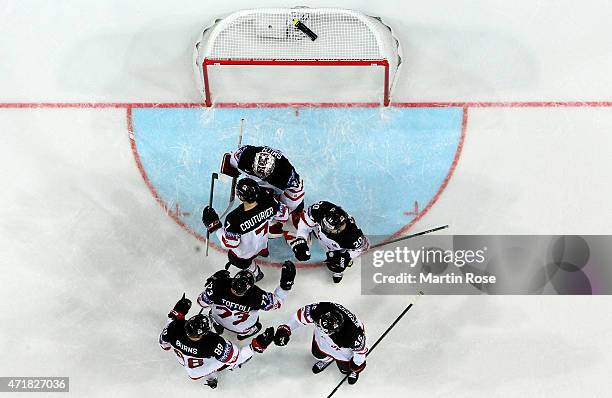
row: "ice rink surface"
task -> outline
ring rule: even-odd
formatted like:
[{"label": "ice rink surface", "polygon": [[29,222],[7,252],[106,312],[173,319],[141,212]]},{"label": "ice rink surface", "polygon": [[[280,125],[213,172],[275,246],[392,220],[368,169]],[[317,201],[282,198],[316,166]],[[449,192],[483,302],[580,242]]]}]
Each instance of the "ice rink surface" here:
[{"label": "ice rink surface", "polygon": [[[150,176],[156,152],[137,147],[140,121],[160,130],[182,110],[172,108],[172,117],[138,119],[150,110],[124,107],[67,108],[48,105],[62,103],[200,102],[190,66],[192,45],[200,30],[218,15],[256,5],[245,1],[210,2],[80,1],[53,2],[0,0],[0,176],[4,185],[1,198],[0,376],[71,376],[71,395],[82,397],[183,396],[265,397],[291,394],[297,397],[325,397],[341,378],[332,368],[318,376],[311,375],[310,330],[297,331],[288,348],[271,347],[239,371],[222,373],[218,390],[213,392],[190,380],[172,356],[158,348],[157,337],[169,309],[184,291],[193,298],[200,290],[204,278],[224,264],[224,256],[214,251],[208,259],[195,249],[202,243],[174,221],[153,197],[134,158],[136,150],[154,185],[167,187]],[[430,210],[408,226],[414,231],[448,223],[453,234],[609,234],[612,217],[609,204],[612,161],[612,50],[609,2],[459,2],[442,0],[415,4],[403,2],[302,2],[309,6],[341,6],[381,16],[402,40],[405,62],[393,100],[397,102],[468,102],[465,139],[454,173]],[[612,314],[610,297],[530,296],[424,296],[372,355],[357,385],[341,387],[336,396],[513,397],[610,397]],[[407,296],[360,296],[359,272],[348,272],[340,286],[333,286],[322,269],[301,269],[285,309],[261,315],[265,326],[283,323],[298,306],[320,300],[338,300],[363,319],[369,338],[375,340],[406,305]],[[207,157],[202,171],[194,169],[184,181],[194,184],[194,194],[206,196],[212,158]],[[262,287],[272,289],[277,285],[278,270],[266,267]],[[260,6],[294,6],[279,1],[256,3]],[[130,111],[137,148],[128,133]],[[206,181],[200,193],[191,177]],[[24,104],[49,103],[42,107],[19,107]],[[532,107],[506,103],[532,101]],[[154,129],[139,130],[159,139]],[[573,102],[553,106],[548,101]],[[358,172],[368,178],[368,167]],[[323,139],[319,132],[308,139]],[[363,217],[376,217],[363,209]],[[346,190],[337,193],[352,198]]]}]

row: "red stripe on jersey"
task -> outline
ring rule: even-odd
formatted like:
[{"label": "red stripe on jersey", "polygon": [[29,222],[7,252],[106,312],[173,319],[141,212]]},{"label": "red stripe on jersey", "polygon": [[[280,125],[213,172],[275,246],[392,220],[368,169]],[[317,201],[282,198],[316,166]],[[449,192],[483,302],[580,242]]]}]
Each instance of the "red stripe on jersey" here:
[{"label": "red stripe on jersey", "polygon": [[288,220],[289,216],[289,211],[287,207],[285,205],[283,211],[284,212],[280,215],[277,215],[276,217],[279,221],[283,221],[283,222]]},{"label": "red stripe on jersey", "polygon": [[224,239],[233,241],[237,241],[240,240],[236,237],[229,236],[226,234],[224,234],[222,235]]},{"label": "red stripe on jersey", "polygon": [[286,191],[295,192],[293,193],[298,193],[303,190],[303,184],[301,183],[300,182],[300,186],[296,187],[291,187],[286,189]]},{"label": "red stripe on jersey", "polygon": [[[230,348],[231,348],[230,355],[229,353],[229,358],[233,358],[232,357],[234,353],[234,348],[233,343]],[[232,363],[236,361],[238,359],[237,357],[234,359],[235,360],[227,363]]]},{"label": "red stripe on jersey", "polygon": [[301,218],[309,227],[314,228],[316,225],[316,223],[312,225],[306,220],[305,216],[306,212],[302,212],[301,214]]},{"label": "red stripe on jersey", "polygon": [[235,248],[239,246],[239,242],[238,244],[230,244],[225,237],[226,236],[222,236],[222,240],[224,245],[227,247],[231,248]]},{"label": "red stripe on jersey", "polygon": [[304,197],[305,193],[302,192],[301,194],[296,197],[289,196],[286,191],[282,194],[293,201],[296,201]]}]

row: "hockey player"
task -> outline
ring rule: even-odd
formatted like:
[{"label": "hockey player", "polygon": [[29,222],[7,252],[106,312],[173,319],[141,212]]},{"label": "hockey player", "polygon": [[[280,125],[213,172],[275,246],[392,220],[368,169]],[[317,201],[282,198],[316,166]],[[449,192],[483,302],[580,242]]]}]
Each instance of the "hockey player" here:
[{"label": "hockey player", "polygon": [[222,334],[225,329],[237,334],[238,340],[243,340],[259,332],[262,326],[259,320],[259,310],[267,311],[279,309],[283,304],[294,282],[296,271],[295,266],[291,261],[287,261],[282,265],[280,283],[273,293],[267,292],[256,286],[254,278],[250,271],[246,270],[239,271],[232,279],[228,270],[222,270],[217,272],[207,280],[204,290],[199,296],[197,300],[200,305],[205,308],[210,307],[210,313],[217,333]]},{"label": "hockey player", "polygon": [[212,207],[206,206],[203,211],[202,220],[211,234],[216,233],[217,237],[224,248],[228,249],[228,263],[242,269],[248,269],[255,277],[255,281],[263,279],[263,274],[254,260],[257,256],[268,256],[268,241],[269,223],[288,221],[289,213],[287,207],[262,190],[252,178],[243,178],[238,183],[236,189],[237,196],[242,203],[228,214],[222,228],[218,215]]},{"label": "hockey player", "polygon": [[[292,215],[293,223],[296,227],[300,214],[303,210],[304,186],[303,181],[290,162],[281,151],[265,146],[244,145],[233,153],[224,153],[221,168],[221,173],[234,177],[243,174],[257,181],[261,187],[272,190],[276,198],[288,207]],[[279,238],[282,234],[282,223],[277,223],[271,226],[271,235]]]},{"label": "hockey player", "polygon": [[206,377],[205,384],[214,389],[218,384],[217,372],[227,369],[232,369],[240,366],[253,357],[254,352],[263,353],[272,341],[274,334],[274,330],[271,326],[263,333],[254,338],[249,345],[240,348],[211,331],[209,318],[201,314],[196,315],[185,321],[185,317],[191,306],[191,301],[183,294],[182,298],[178,301],[168,315],[170,319],[159,336],[159,344],[166,351],[173,350],[180,364],[184,366],[190,378],[195,380]]},{"label": "hockey player", "polygon": [[296,238],[286,233],[285,236],[298,261],[306,261],[310,259],[310,251],[308,243],[311,233],[317,238],[326,252],[325,264],[332,273],[333,282],[338,283],[342,280],[344,270],[352,265],[353,259],[363,253],[369,246],[368,239],[357,226],[353,217],[349,216],[341,207],[326,201],[320,201],[308,207],[306,211],[302,213],[297,229]]},{"label": "hockey player", "polygon": [[323,371],[334,360],[340,372],[348,375],[348,384],[355,384],[366,365],[366,357],[368,348],[363,324],[354,314],[340,304],[329,302],[320,302],[304,306],[295,313],[289,323],[281,325],[277,328],[274,338],[275,345],[284,346],[288,343],[293,331],[304,325],[314,324],[315,326],[312,344],[312,353],[316,360],[312,368],[313,373],[317,374]]}]

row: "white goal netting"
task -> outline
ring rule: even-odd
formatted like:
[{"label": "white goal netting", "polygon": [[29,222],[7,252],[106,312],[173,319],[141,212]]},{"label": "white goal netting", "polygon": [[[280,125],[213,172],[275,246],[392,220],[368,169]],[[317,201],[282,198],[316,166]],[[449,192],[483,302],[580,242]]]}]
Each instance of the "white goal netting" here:
[{"label": "white goal netting", "polygon": [[254,65],[279,65],[340,67],[347,66],[379,66],[385,68],[384,94],[387,101],[394,83],[401,61],[399,41],[394,37],[391,28],[384,24],[380,18],[372,17],[356,11],[336,8],[298,8],[255,9],[239,11],[217,20],[203,31],[196,44],[194,55],[194,64],[198,81],[208,105],[210,99],[212,83],[207,75],[209,65]]}]

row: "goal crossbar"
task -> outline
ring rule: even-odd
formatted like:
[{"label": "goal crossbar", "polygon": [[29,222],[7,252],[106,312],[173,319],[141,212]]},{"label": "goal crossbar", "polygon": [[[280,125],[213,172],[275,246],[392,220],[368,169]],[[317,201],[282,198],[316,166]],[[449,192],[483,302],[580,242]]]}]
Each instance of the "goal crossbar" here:
[{"label": "goal crossbar", "polygon": [[[354,10],[335,8],[320,8],[295,7],[291,8],[272,8],[241,10],[215,20],[213,24],[205,28],[196,43],[194,51],[194,64],[198,85],[203,95],[206,106],[213,106],[213,83],[234,83],[230,80],[218,80],[211,72],[213,66],[245,66],[264,67],[268,66],[338,67],[340,74],[330,70],[331,76],[342,76],[341,67],[378,67],[384,72],[383,93],[379,98],[385,106],[389,105],[391,96],[402,61],[401,47],[391,28],[378,17],[370,16]],[[352,86],[356,90],[336,91],[322,95],[345,93],[351,95],[364,94],[357,88],[359,83],[372,80],[368,78]],[[310,69],[323,84],[326,71],[322,69],[323,75]],[[346,75],[356,77],[355,73],[351,72]],[[224,68],[213,68],[220,71]]]}]

